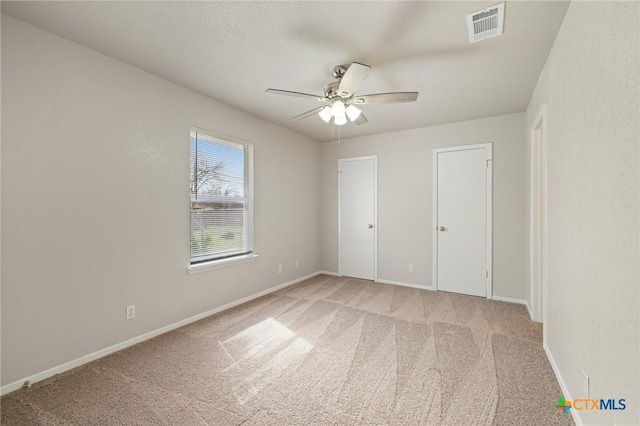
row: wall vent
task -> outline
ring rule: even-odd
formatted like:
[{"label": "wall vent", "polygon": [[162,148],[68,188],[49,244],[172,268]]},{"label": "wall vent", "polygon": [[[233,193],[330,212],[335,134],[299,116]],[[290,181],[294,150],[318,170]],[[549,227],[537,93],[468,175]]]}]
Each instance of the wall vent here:
[{"label": "wall vent", "polygon": [[468,30],[470,43],[474,43],[480,41],[493,37],[501,35],[503,33],[504,11],[504,7],[505,3],[501,3],[490,7],[477,11],[467,15]]}]

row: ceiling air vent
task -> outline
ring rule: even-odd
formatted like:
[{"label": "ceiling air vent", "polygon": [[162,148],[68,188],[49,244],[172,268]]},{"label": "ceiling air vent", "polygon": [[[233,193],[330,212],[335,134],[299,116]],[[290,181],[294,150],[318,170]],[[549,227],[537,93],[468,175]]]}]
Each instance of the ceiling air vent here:
[{"label": "ceiling air vent", "polygon": [[504,10],[504,3],[500,3],[489,8],[480,10],[467,15],[468,28],[470,43],[473,43],[493,37],[501,35],[503,32]]}]

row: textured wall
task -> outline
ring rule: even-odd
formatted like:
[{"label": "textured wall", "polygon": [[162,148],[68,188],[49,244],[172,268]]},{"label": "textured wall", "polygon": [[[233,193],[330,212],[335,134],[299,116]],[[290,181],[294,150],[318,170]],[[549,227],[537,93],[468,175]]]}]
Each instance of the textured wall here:
[{"label": "textured wall", "polygon": [[570,7],[538,83],[527,112],[527,130],[531,125],[542,105],[547,104],[548,262],[545,335],[548,347],[572,398],[585,398],[582,388],[582,369],[591,377],[591,398],[627,398],[627,410],[619,412],[580,411],[579,415],[588,424],[640,424],[639,376],[640,349],[639,192],[639,97],[640,83],[639,54],[640,4],[636,2],[574,2]]},{"label": "textured wall", "polygon": [[[3,15],[2,34],[2,385],[7,384],[98,350],[318,270],[319,213],[319,144],[154,76]],[[259,257],[256,261],[188,276],[189,256],[189,154],[188,133],[191,125],[254,143],[255,173],[255,248]],[[125,306],[136,303],[137,315],[133,321],[124,321]],[[284,264],[284,274],[277,274],[277,264]],[[300,260],[300,269],[294,270],[294,260]]]},{"label": "textured wall", "polygon": [[[337,191],[337,170],[338,158],[378,154],[378,279],[428,286],[432,284],[432,149],[442,147],[493,142],[493,274],[493,295],[519,299],[525,298],[524,279],[525,206],[524,195],[525,176],[524,171],[524,113],[503,116],[344,140],[340,144],[332,142],[322,143],[321,192],[322,204],[322,268],[329,271],[338,272]],[[414,273],[408,272],[408,264],[414,264]]]}]

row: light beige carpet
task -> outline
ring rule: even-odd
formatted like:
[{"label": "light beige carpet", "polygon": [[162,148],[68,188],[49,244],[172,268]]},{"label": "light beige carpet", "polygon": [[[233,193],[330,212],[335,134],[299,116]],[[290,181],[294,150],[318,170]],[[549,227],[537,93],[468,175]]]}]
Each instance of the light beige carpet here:
[{"label": "light beige carpet", "polygon": [[386,285],[358,280],[321,275],[205,319],[3,397],[1,425],[358,425],[468,424],[531,425],[572,424],[571,417],[554,408],[561,391],[541,346],[541,326],[530,321],[524,306],[466,296]]}]

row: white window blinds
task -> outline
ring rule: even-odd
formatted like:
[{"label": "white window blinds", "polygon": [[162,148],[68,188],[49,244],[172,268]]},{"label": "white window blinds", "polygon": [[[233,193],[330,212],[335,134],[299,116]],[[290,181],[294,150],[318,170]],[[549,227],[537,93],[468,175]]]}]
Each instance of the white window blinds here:
[{"label": "white window blinds", "polygon": [[253,182],[252,145],[236,141],[196,129],[191,129],[190,136],[190,232],[191,264],[249,254],[253,252]]}]

